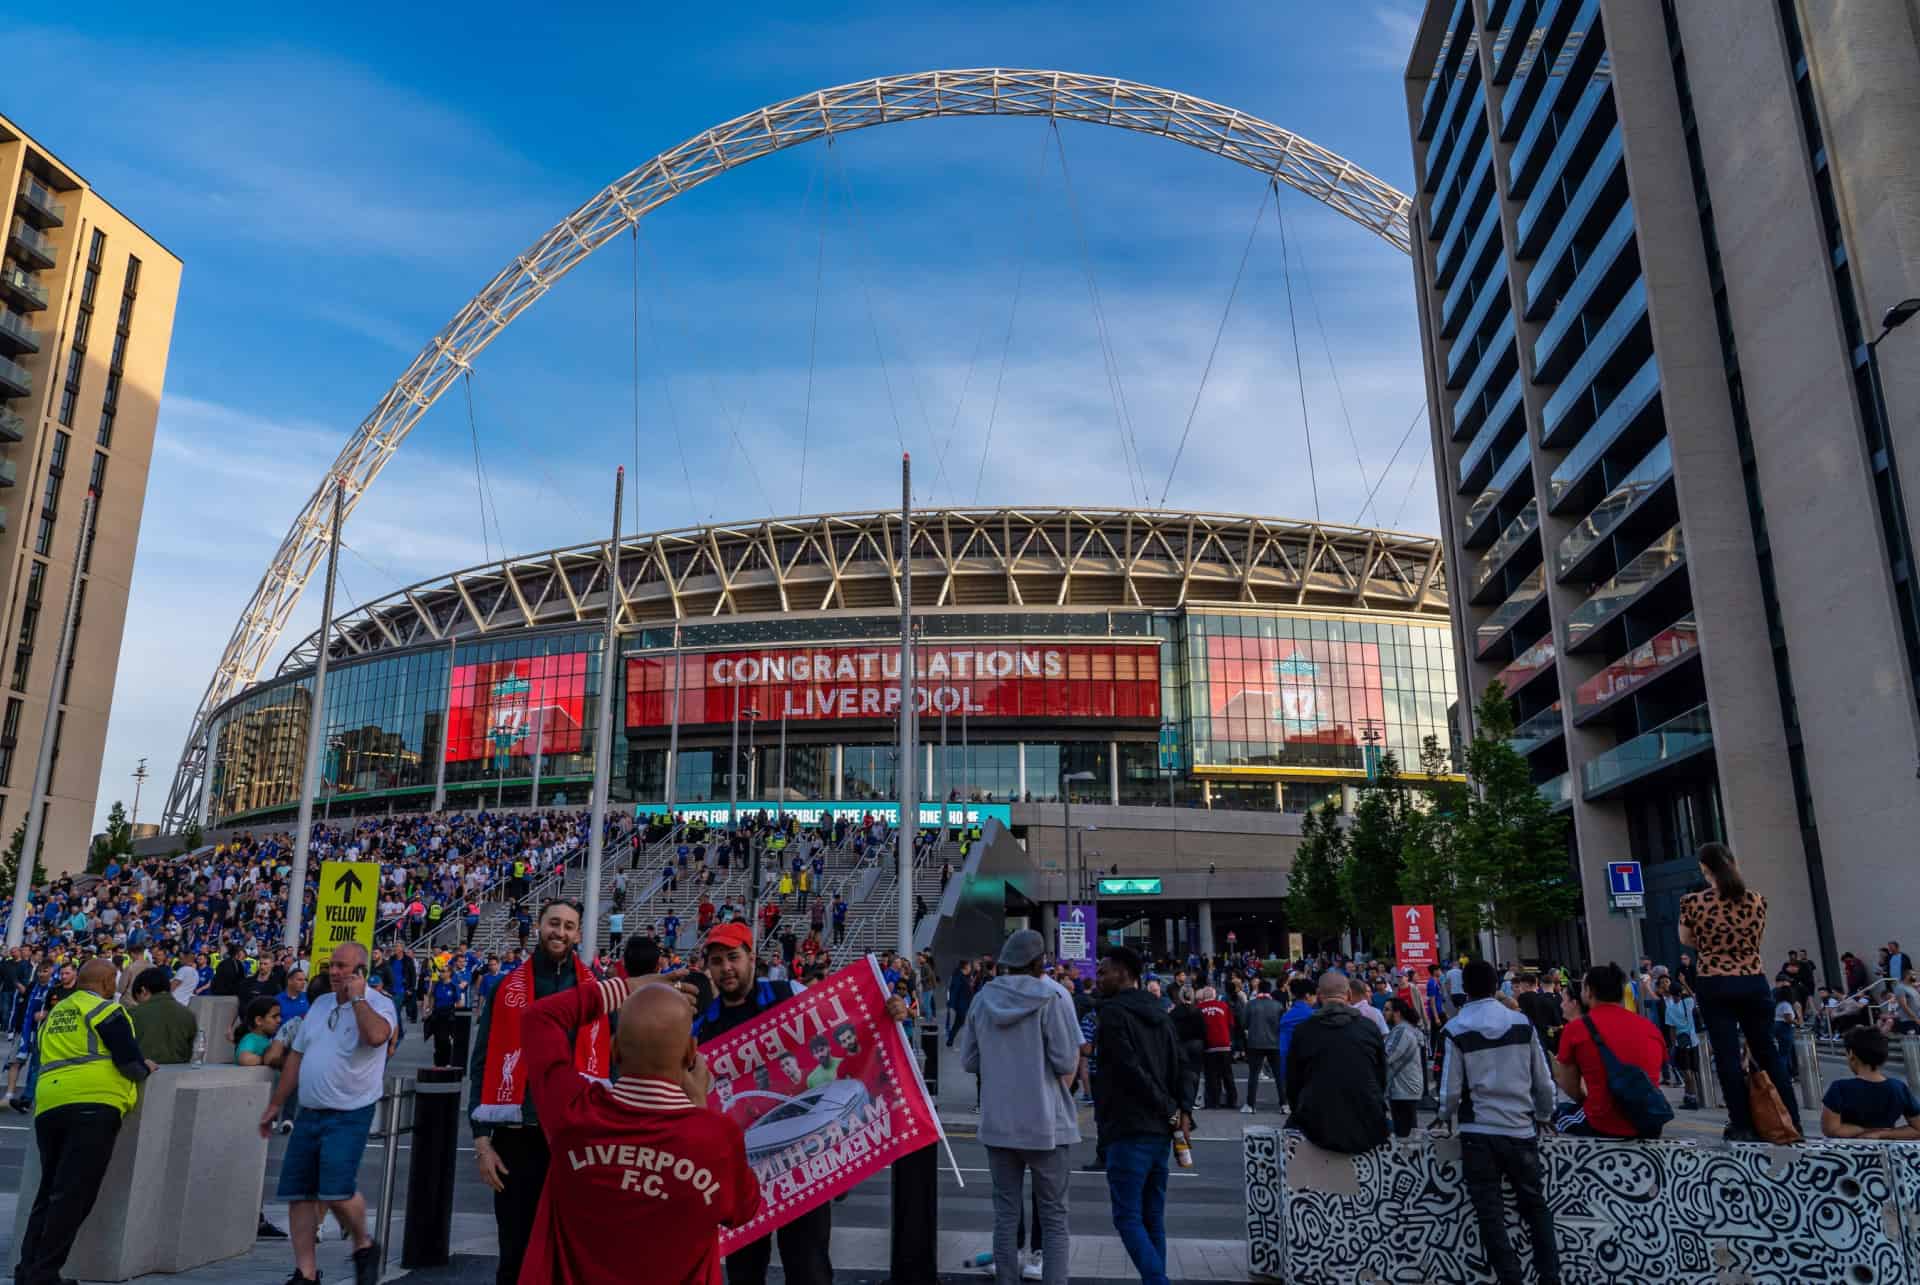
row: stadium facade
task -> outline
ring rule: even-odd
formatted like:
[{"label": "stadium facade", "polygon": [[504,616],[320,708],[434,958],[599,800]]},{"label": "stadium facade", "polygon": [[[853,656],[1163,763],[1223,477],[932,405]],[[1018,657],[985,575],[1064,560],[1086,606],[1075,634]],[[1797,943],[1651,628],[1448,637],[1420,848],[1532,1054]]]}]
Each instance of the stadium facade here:
[{"label": "stadium facade", "polygon": [[[1365,780],[1371,755],[1391,751],[1412,767],[1427,735],[1451,746],[1455,671],[1440,550],[1432,538],[1279,519],[1152,510],[1026,508],[935,510],[914,515],[911,557],[926,818],[946,799],[1009,823],[1041,864],[1064,835],[1060,793],[1070,777],[1075,820],[1099,818],[1101,865],[1160,874],[1205,858],[1219,896],[1278,900],[1302,811]],[[613,670],[615,802],[726,809],[737,715],[742,807],[881,810],[896,794],[899,514],[843,513],[702,527],[623,538],[618,561],[619,661]],[[333,814],[426,807],[440,790],[450,806],[533,802],[585,800],[603,665],[607,559],[604,541],[491,564],[411,586],[340,618],[330,638],[321,795]],[[292,649],[276,674],[219,707],[210,725],[205,820],[219,826],[289,820],[297,803],[318,637]],[[1184,842],[1127,838],[1165,829],[1169,799],[1182,806]],[[1157,806],[1157,820],[1143,827],[1128,817]]]}]

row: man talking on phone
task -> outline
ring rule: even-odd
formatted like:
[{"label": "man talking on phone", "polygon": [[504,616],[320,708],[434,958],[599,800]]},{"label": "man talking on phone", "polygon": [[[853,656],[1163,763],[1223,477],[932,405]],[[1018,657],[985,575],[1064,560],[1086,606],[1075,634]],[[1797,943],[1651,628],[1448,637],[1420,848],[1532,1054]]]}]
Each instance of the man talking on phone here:
[{"label": "man talking on phone", "polygon": [[332,1211],[353,1237],[354,1285],[378,1285],[379,1251],[368,1229],[366,1204],[357,1191],[357,1178],[376,1104],[381,1096],[389,1042],[398,1017],[389,998],[368,987],[369,957],[359,942],[346,942],[334,948],[326,966],[332,990],[313,1003],[286,1058],[276,1091],[259,1122],[260,1135],[267,1137],[285,1102],[297,1092],[300,1108],[282,1162],[276,1195],[289,1203],[289,1219],[296,1270],[288,1285],[317,1285],[316,1240],[325,1212]]}]

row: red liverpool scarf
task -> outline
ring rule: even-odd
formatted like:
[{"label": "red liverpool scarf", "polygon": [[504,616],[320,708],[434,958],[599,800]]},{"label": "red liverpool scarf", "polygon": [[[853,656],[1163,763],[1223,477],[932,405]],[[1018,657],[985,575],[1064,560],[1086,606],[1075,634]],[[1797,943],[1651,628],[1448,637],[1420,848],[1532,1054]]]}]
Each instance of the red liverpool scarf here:
[{"label": "red liverpool scarf", "polygon": [[[479,1122],[521,1124],[527,1086],[522,1064],[521,1024],[528,1007],[534,1002],[533,961],[529,959],[500,982],[489,1024],[487,1060],[481,1093],[472,1118]],[[579,1030],[575,1038],[575,1067],[582,1075],[605,1079],[610,1071],[611,1025],[605,1016]],[[576,986],[597,985],[596,979],[576,955],[568,955],[574,966]]]}]

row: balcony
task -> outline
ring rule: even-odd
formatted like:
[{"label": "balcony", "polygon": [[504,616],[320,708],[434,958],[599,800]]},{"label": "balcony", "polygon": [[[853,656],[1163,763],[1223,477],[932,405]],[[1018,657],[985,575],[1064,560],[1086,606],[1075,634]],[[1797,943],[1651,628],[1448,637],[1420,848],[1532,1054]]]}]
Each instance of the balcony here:
[{"label": "balcony", "polygon": [[44,310],[48,303],[47,290],[20,268],[12,263],[0,264],[0,297],[10,298],[23,311],[35,311]]},{"label": "balcony", "polygon": [[11,458],[0,457],[0,487],[14,487],[17,482],[16,463]]},{"label": "balcony", "polygon": [[1475,225],[1476,211],[1483,211],[1493,200],[1492,148],[1482,150],[1481,158],[1466,185],[1468,191],[1467,216],[1453,221],[1447,225],[1432,224],[1430,228],[1430,239],[1439,239],[1439,247],[1435,255],[1434,284],[1439,287],[1447,287],[1461,263],[1459,251],[1463,248],[1469,229]]},{"label": "balcony", "polygon": [[22,219],[14,219],[9,231],[7,247],[17,260],[30,269],[41,270],[53,267],[56,261],[53,243],[50,239]]},{"label": "balcony", "polygon": [[1627,608],[1663,582],[1686,562],[1684,544],[1680,528],[1676,525],[1654,541],[1610,579],[1595,589],[1588,599],[1568,615],[1566,630],[1569,648],[1574,651]]},{"label": "balcony", "polygon": [[1672,478],[1671,442],[1663,437],[1593,510],[1561,542],[1554,552],[1553,562],[1556,578],[1563,581],[1579,575],[1591,554],[1616,533],[1623,533],[1623,525],[1645,508],[1650,497],[1665,488]]},{"label": "balcony", "polygon": [[8,528],[8,511],[4,505],[0,505],[0,533],[4,533]]},{"label": "balcony", "polygon": [[1458,329],[1463,315],[1462,307],[1475,287],[1475,278],[1481,265],[1491,261],[1493,273],[1505,275],[1497,256],[1488,256],[1487,250],[1496,243],[1499,223],[1499,208],[1490,202],[1471,238],[1463,260],[1469,271],[1459,275],[1442,301],[1439,333],[1442,338],[1451,338]]},{"label": "balcony", "polygon": [[16,205],[25,218],[40,228],[61,226],[64,222],[66,213],[65,206],[55,198],[53,192],[38,180],[29,175],[24,178],[18,191]]},{"label": "balcony", "polygon": [[1499,458],[1505,463],[1507,458],[1503,453],[1516,438],[1525,445],[1524,421],[1520,412],[1520,399],[1512,393],[1519,380],[1517,372],[1509,386],[1509,394],[1502,397],[1461,457],[1459,494],[1468,494],[1482,486],[1491,460]]},{"label": "balcony", "polygon": [[[1626,201],[1621,134],[1616,130],[1611,132],[1588,164],[1587,173],[1561,207],[1552,189],[1542,189],[1526,202],[1516,220],[1516,242],[1523,258],[1538,253],[1538,259],[1528,276],[1526,296],[1530,316],[1538,314],[1551,300],[1551,281],[1560,273],[1562,262],[1593,205],[1602,193],[1609,190],[1619,175],[1619,200]],[[1556,207],[1562,212],[1549,219],[1547,212]],[[1535,243],[1545,238],[1544,249]]]},{"label": "balcony", "polygon": [[1540,784],[1536,787],[1539,794],[1549,803],[1551,810],[1557,813],[1569,810],[1573,801],[1571,779],[1571,773],[1563,773],[1558,776]]},{"label": "balcony", "polygon": [[[1498,0],[1490,9],[1490,26],[1498,27],[1502,33],[1496,38],[1493,59],[1492,83],[1497,86],[1507,84],[1521,65],[1532,35],[1539,23],[1539,0],[1525,0],[1513,5],[1509,0]],[[1510,8],[1512,20],[1510,26],[1504,21]],[[1494,22],[1494,10],[1499,10],[1500,20]]]},{"label": "balcony", "polygon": [[1643,329],[1647,315],[1647,298],[1644,278],[1639,278],[1623,295],[1611,314],[1592,333],[1584,350],[1545,405],[1542,412],[1542,439],[1550,445],[1567,440],[1591,422],[1587,415],[1574,413],[1587,400],[1593,385],[1607,365],[1628,341]]},{"label": "balcony", "polygon": [[24,316],[0,306],[0,352],[11,351],[15,353],[37,353],[41,347],[38,333],[29,325]]},{"label": "balcony", "polygon": [[1701,705],[1582,764],[1583,795],[1588,802],[1598,801],[1630,783],[1712,750],[1713,744],[1712,729],[1707,704]]},{"label": "balcony", "polygon": [[1442,88],[1451,84],[1463,57],[1475,50],[1475,37],[1471,30],[1471,6],[1464,0],[1457,0],[1448,20],[1448,32],[1439,62],[1423,96],[1422,112],[1418,128],[1418,137],[1423,140],[1431,137],[1440,118],[1435,112],[1435,106],[1446,98]]},{"label": "balcony", "polygon": [[1486,324],[1498,304],[1503,316],[1508,314],[1509,283],[1505,272],[1497,270],[1488,273],[1478,289],[1473,305],[1459,329],[1459,335],[1449,347],[1447,385],[1451,388],[1461,386],[1462,373],[1470,361],[1477,361],[1487,350],[1476,343],[1487,328]]},{"label": "balcony", "polygon": [[1552,635],[1548,634],[1523,651],[1495,677],[1509,696],[1519,691],[1536,678],[1552,669],[1557,657],[1557,649]]},{"label": "balcony", "polygon": [[[1487,140],[1484,111],[1478,110],[1480,77],[1476,59],[1468,72],[1458,77],[1450,94],[1444,118],[1449,124],[1447,132],[1429,155],[1428,164],[1434,167],[1428,178],[1427,192],[1434,193],[1446,190],[1464,163],[1464,159],[1477,148],[1485,147]],[[1467,118],[1455,123],[1455,105],[1464,98],[1469,105]]]},{"label": "balcony", "polygon": [[1518,724],[1509,738],[1509,745],[1522,755],[1529,754],[1564,734],[1561,704],[1557,701],[1547,708]]},{"label": "balcony", "polygon": [[1436,236],[1450,229],[1451,216],[1457,204],[1464,196],[1477,195],[1483,184],[1490,188],[1492,184],[1492,165],[1493,149],[1489,146],[1479,149],[1479,159],[1470,175],[1465,181],[1451,187],[1443,188],[1432,201],[1430,216]]},{"label": "balcony", "polygon": [[1660,376],[1656,357],[1649,356],[1638,372],[1622,388],[1555,469],[1549,481],[1548,509],[1556,514],[1577,505],[1582,497],[1598,489],[1599,483],[1588,483],[1600,461],[1619,444],[1630,444],[1662,432],[1665,423],[1660,411]]},{"label": "balcony", "polygon": [[7,358],[0,358],[0,396],[24,397],[30,395],[32,390],[32,378],[30,373],[24,368]]},{"label": "balcony", "polygon": [[1484,659],[1511,631],[1545,601],[1545,567],[1538,567],[1526,576],[1509,597],[1483,619],[1475,630],[1477,658]]},{"label": "balcony", "polygon": [[1527,444],[1523,438],[1516,441],[1496,468],[1487,487],[1475,500],[1462,522],[1463,533],[1462,542],[1468,549],[1492,538],[1492,531],[1484,531],[1515,483],[1524,477],[1531,484],[1531,472],[1528,466],[1530,456]]},{"label": "balcony", "polygon": [[[1483,362],[1470,384],[1453,402],[1453,440],[1459,441],[1470,437],[1483,446],[1492,445],[1484,426],[1494,426],[1495,434],[1503,431],[1499,426],[1519,408],[1524,392],[1517,366],[1517,349],[1510,337],[1511,323],[1510,318],[1496,334],[1495,343],[1500,344],[1492,360]],[[1461,468],[1463,490],[1477,465],[1470,461],[1474,453],[1470,448]],[[1492,397],[1488,387],[1496,373],[1503,371],[1507,381],[1497,397]]]},{"label": "balcony", "polygon": [[12,444],[24,440],[27,428],[27,421],[17,413],[0,404],[0,443]]},{"label": "balcony", "polygon": [[[1541,151],[1546,145],[1544,141],[1524,137],[1514,152],[1509,172],[1513,199],[1525,200],[1543,190],[1557,188],[1574,157],[1584,149],[1597,151],[1606,133],[1612,131],[1617,118],[1612,96],[1610,79],[1589,80],[1570,112],[1550,150]],[[1533,147],[1532,153],[1523,153],[1521,148]]]},{"label": "balcony", "polygon": [[1475,568],[1473,575],[1473,592],[1476,594],[1490,583],[1515,552],[1534,539],[1539,523],[1538,500],[1530,500],[1483,556]]},{"label": "balcony", "polygon": [[[1536,339],[1534,353],[1535,381],[1543,383],[1556,381],[1579,352],[1578,340],[1584,335],[1587,309],[1604,287],[1620,290],[1623,275],[1638,275],[1634,211],[1630,206],[1621,209],[1591,250],[1590,255],[1553,309],[1553,314]],[[1571,335],[1577,342],[1566,344]]]},{"label": "balcony", "polygon": [[1575,694],[1575,722],[1580,723],[1600,712],[1615,701],[1666,673],[1674,671],[1697,655],[1699,643],[1696,622],[1691,613],[1600,671],[1580,685]]}]

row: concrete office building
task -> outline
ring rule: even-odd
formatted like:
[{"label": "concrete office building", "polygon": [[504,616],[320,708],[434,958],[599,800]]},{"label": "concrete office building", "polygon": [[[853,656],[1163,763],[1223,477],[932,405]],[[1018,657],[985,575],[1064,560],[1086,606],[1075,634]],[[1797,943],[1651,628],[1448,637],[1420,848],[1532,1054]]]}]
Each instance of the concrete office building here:
[{"label": "concrete office building", "polygon": [[1406,80],[1417,189],[1413,261],[1426,355],[1438,486],[1464,690],[1505,682],[1541,789],[1571,814],[1592,956],[1625,960],[1636,950],[1627,921],[1608,912],[1604,863],[1629,856],[1647,864],[1649,946],[1671,954],[1678,894],[1696,884],[1699,843],[1725,838],[1771,903],[1768,966],[1802,946],[1827,960],[1913,934],[1910,859],[1920,826],[1920,683],[1912,541],[1903,497],[1920,487],[1920,323],[1890,333],[1878,347],[1888,409],[1877,406],[1870,362],[1885,313],[1920,289],[1920,11],[1911,0],[1663,0],[1431,0],[1419,29]]},{"label": "concrete office building", "polygon": [[42,858],[50,874],[82,867],[88,847],[181,269],[179,260],[90,188],[85,180],[5,117],[0,115],[0,194],[6,229],[0,279],[0,642],[4,643],[4,713],[0,715],[0,842],[26,817],[56,666],[62,619],[73,580],[84,500],[90,488],[99,495],[91,553],[81,568],[79,623],[64,687],[47,798]]}]

